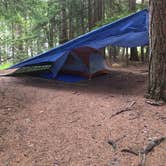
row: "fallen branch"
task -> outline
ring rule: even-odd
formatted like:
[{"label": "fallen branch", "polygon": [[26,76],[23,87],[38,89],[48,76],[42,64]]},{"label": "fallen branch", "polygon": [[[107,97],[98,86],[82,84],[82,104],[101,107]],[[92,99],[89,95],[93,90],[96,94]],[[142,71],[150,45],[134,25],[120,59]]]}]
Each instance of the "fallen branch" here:
[{"label": "fallen branch", "polygon": [[111,115],[110,119],[113,117],[118,115],[124,112],[131,111],[133,109],[131,108],[136,102],[137,101],[132,101],[125,109],[121,109],[121,110]]}]

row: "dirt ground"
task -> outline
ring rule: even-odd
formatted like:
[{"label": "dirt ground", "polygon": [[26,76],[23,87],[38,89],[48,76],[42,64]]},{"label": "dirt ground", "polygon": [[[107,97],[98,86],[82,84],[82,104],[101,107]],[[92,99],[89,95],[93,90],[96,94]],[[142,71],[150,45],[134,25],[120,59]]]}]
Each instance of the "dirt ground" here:
[{"label": "dirt ground", "polygon": [[[128,148],[140,149],[146,146],[150,138],[166,136],[166,106],[161,106],[157,107],[145,103],[146,81],[147,74],[143,67],[136,68],[131,67],[128,69],[118,69],[114,70],[108,75],[95,78],[89,82],[89,80],[74,84],[65,83],[49,80],[27,77],[0,77],[0,166],[138,166],[139,161],[139,157],[129,153],[122,152],[122,149],[130,149]],[[154,148],[146,157],[146,166],[166,166],[166,142],[163,142]],[[133,104],[129,110],[112,117],[116,112],[126,109],[132,102]],[[116,141],[116,150],[108,143],[108,139]]]}]

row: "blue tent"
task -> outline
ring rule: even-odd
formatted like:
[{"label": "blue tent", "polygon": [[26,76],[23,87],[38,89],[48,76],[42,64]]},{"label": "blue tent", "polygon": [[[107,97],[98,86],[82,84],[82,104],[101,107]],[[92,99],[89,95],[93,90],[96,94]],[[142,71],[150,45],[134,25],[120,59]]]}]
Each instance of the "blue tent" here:
[{"label": "blue tent", "polygon": [[[130,47],[143,46],[148,44],[149,42],[148,31],[148,11],[145,9],[129,16],[109,24],[101,27],[86,34],[80,36],[59,46],[41,54],[10,67],[11,69],[37,65],[48,64],[52,63],[51,71],[54,77],[56,77],[58,73],[63,67],[65,65],[68,58],[71,54],[73,50],[81,48],[93,48],[94,50],[98,50],[108,45],[126,47]],[[91,56],[88,58],[94,60],[90,60],[95,62],[95,60],[94,59],[99,59],[97,58],[90,58]],[[78,58],[77,63],[81,62]]]}]

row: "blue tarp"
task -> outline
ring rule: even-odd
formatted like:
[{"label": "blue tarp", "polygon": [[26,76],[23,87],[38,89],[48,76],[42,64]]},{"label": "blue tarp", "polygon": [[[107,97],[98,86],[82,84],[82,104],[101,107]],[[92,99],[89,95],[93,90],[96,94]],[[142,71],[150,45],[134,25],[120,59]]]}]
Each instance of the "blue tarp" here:
[{"label": "blue tarp", "polygon": [[148,11],[145,9],[129,16],[109,24],[101,27],[88,33],[74,39],[59,46],[48,51],[37,56],[24,61],[13,66],[10,68],[17,68],[44,63],[54,63],[60,58],[62,58],[61,62],[64,62],[64,59],[61,57],[67,55],[75,48],[83,47],[86,46],[91,47],[97,49],[99,49],[108,45],[126,47],[130,47],[143,46],[148,44],[149,43],[148,30]]}]

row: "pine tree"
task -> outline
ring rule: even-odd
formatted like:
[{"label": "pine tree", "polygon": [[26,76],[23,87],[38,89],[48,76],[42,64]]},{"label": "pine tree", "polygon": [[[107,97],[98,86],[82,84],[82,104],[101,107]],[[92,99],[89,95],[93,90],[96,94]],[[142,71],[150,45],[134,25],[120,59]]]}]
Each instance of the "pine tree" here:
[{"label": "pine tree", "polygon": [[166,20],[164,19],[166,16],[166,11],[165,13],[166,5],[166,1],[164,0],[151,0],[150,3],[150,56],[149,75],[149,91],[150,97],[156,100],[165,99],[166,99],[165,93],[166,83],[166,27]]}]

